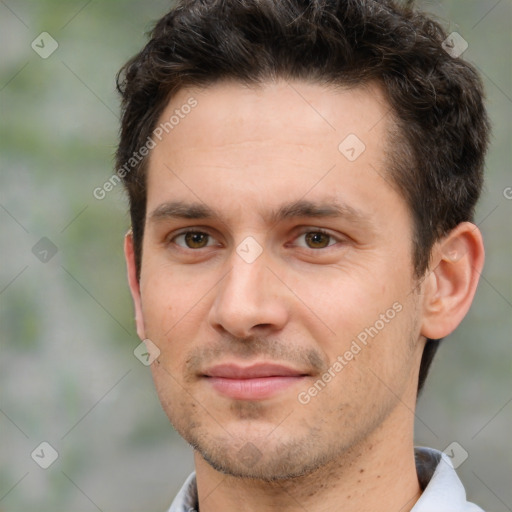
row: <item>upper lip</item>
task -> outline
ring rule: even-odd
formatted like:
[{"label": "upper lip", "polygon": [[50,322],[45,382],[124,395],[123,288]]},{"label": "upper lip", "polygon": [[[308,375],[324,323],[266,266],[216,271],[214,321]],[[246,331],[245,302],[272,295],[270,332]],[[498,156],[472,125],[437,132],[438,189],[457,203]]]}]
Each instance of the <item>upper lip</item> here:
[{"label": "upper lip", "polygon": [[220,364],[212,367],[203,372],[203,375],[210,377],[237,379],[245,379],[271,377],[292,376],[303,376],[307,373],[280,364],[270,363],[259,363],[248,366],[243,366],[235,364]]}]

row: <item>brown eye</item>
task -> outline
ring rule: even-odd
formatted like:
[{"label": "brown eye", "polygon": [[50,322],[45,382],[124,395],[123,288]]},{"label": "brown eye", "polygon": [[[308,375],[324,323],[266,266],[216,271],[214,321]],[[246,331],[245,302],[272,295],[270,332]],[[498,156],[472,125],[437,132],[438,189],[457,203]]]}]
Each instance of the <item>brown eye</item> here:
[{"label": "brown eye", "polygon": [[309,232],[305,234],[305,239],[307,244],[309,248],[316,249],[321,249],[331,245],[330,243],[331,235],[321,232]]},{"label": "brown eye", "polygon": [[201,248],[206,246],[208,241],[208,236],[206,233],[194,232],[188,232],[185,236],[185,241],[188,247],[193,248]]},{"label": "brown eye", "polygon": [[[190,231],[179,234],[172,241],[181,247],[191,249],[199,249],[209,246],[209,241],[210,235],[203,232]],[[183,239],[184,243],[177,241]]]}]

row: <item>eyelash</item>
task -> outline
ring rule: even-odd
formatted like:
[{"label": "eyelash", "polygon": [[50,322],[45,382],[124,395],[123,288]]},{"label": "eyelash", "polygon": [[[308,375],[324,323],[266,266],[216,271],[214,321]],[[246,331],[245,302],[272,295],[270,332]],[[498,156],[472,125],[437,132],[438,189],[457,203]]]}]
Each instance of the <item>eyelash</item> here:
[{"label": "eyelash", "polygon": [[[330,243],[325,247],[320,248],[302,247],[300,248],[316,252],[327,249],[333,246],[337,243],[342,243],[343,240],[320,228],[311,229],[311,228],[301,232],[296,236],[294,240],[300,237],[311,233],[314,234],[321,234],[327,236],[332,240],[336,240],[336,243]],[[190,233],[194,234],[198,234],[205,235],[211,238],[215,238],[211,234],[205,231],[195,230],[188,229],[179,233],[168,239],[168,244],[173,244],[178,246],[180,250],[187,251],[194,251],[196,252],[200,250],[212,246],[207,246],[196,249],[188,247],[183,247],[175,243],[176,239],[181,236],[185,236]]]}]

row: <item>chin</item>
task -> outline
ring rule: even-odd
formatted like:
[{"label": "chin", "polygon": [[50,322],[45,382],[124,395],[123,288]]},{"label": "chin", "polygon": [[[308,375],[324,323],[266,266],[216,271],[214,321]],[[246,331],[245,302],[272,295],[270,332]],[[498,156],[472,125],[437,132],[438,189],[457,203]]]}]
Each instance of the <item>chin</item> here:
[{"label": "chin", "polygon": [[313,446],[312,439],[279,441],[272,443],[266,438],[259,438],[253,442],[249,440],[232,437],[219,438],[199,439],[190,436],[186,437],[182,435],[194,449],[213,469],[224,474],[239,478],[259,480],[267,482],[287,480],[306,476],[327,464],[333,458],[334,450],[328,446]]}]

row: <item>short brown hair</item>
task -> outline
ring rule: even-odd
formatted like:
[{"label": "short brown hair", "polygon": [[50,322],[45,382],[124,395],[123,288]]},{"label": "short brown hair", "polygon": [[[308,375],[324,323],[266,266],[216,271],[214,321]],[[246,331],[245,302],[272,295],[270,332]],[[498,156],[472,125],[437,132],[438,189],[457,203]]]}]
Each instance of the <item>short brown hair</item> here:
[{"label": "short brown hair", "polygon": [[[414,221],[413,246],[413,263],[416,275],[420,277],[427,271],[432,245],[461,222],[473,220],[475,206],[482,188],[484,159],[489,137],[489,123],[485,107],[482,83],[475,69],[460,58],[451,57],[443,43],[448,36],[440,24],[425,14],[413,9],[412,2],[399,3],[391,0],[182,0],[171,11],[158,21],[145,48],[124,65],[117,76],[117,87],[122,96],[122,120],[120,141],[116,156],[117,169],[121,169],[152,133],[164,109],[177,90],[187,86],[207,86],[223,79],[233,79],[248,84],[260,84],[270,79],[283,78],[354,87],[376,81],[384,87],[397,128],[397,150],[392,152],[389,173],[391,180],[408,204]],[[138,275],[140,271],[146,207],[146,157],[129,171],[121,174],[128,193]],[[429,340],[423,353],[418,390],[422,387],[439,340]]]}]

